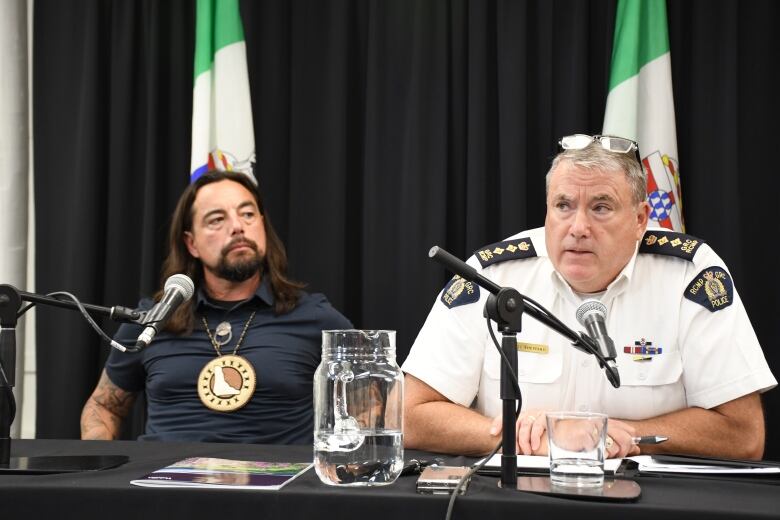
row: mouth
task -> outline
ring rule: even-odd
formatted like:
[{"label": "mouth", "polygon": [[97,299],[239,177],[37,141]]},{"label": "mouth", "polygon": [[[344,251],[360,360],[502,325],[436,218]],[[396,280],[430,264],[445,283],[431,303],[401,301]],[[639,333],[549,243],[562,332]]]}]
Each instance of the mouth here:
[{"label": "mouth", "polygon": [[228,245],[225,249],[225,253],[227,253],[244,249],[254,251],[256,248],[253,242],[247,241],[239,241]]}]

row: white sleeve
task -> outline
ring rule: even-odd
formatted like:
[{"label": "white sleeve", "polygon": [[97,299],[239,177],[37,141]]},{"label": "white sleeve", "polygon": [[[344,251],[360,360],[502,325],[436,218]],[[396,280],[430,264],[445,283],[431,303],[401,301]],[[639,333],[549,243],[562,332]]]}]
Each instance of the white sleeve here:
[{"label": "white sleeve", "polygon": [[[725,264],[712,249],[705,245],[697,253],[686,274],[687,283],[680,305],[680,341],[683,366],[683,382],[686,390],[687,404],[708,409],[756,391],[766,391],[778,384],[770,370],[741,300]],[[707,291],[706,282],[718,278],[714,288]],[[718,288],[726,292],[719,293]]]},{"label": "white sleeve", "polygon": [[468,288],[468,282],[460,292],[451,290],[454,278],[438,296],[402,367],[404,371],[423,381],[453,402],[469,407],[477,395],[483,363],[485,340],[487,333],[486,321],[482,314],[485,301],[489,293],[475,284]]}]

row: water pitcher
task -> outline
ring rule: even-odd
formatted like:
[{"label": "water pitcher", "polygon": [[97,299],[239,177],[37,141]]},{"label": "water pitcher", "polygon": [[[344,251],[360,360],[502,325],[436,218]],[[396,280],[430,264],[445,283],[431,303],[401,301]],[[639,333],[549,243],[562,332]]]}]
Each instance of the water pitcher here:
[{"label": "water pitcher", "polygon": [[330,330],[322,332],[322,359],[314,377],[314,461],[317,474],[324,483],[332,485],[366,486],[391,484],[399,475],[403,466],[402,412],[403,408],[403,375],[395,359],[395,331],[379,330]]}]

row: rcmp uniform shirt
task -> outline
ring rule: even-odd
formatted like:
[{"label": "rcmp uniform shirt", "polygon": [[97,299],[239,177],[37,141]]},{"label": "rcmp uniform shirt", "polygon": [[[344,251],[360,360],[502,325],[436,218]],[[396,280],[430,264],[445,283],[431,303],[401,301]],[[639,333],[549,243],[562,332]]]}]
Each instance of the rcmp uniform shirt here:
[{"label": "rcmp uniform shirt", "polygon": [[[776,384],[725,264],[708,245],[693,237],[664,230],[650,230],[646,233],[634,256],[599,298],[607,309],[607,329],[616,346],[621,388],[613,388],[594,357],[576,350],[565,338],[525,314],[518,340],[518,374],[524,409],[595,411],[617,418],[639,420],[694,406],[708,409],[750,393],[768,390]],[[488,334],[482,309],[489,292],[456,276],[439,295],[402,368],[423,381],[452,401],[472,408],[489,417],[500,416],[500,358]],[[477,251],[467,262],[499,286],[508,286],[535,300],[575,331],[583,330],[576,320],[576,310],[583,301],[554,269],[546,251],[544,228],[537,228]]]},{"label": "rcmp uniform shirt", "polygon": [[[147,418],[143,440],[262,443],[267,444],[304,444],[313,442],[313,375],[321,360],[321,330],[350,329],[352,324],[335,309],[322,294],[311,294],[301,291],[297,306],[288,313],[276,315],[273,308],[274,298],[265,276],[253,298],[227,309],[207,300],[200,289],[197,294],[195,329],[190,336],[177,336],[162,331],[149,346],[139,353],[124,354],[113,349],[106,364],[106,372],[112,383],[129,392],[145,391],[147,402]],[[252,311],[256,313],[237,355],[244,357],[253,365],[257,380],[255,391],[251,399],[243,408],[230,412],[211,411],[200,401],[196,387],[200,372],[217,354],[203,326],[200,316],[205,316],[212,332],[221,321],[228,321],[232,326],[232,340],[220,348],[223,354],[231,354]],[[141,330],[140,325],[121,325],[115,337],[121,344],[133,344]],[[145,299],[141,307],[150,308],[153,302]]]}]

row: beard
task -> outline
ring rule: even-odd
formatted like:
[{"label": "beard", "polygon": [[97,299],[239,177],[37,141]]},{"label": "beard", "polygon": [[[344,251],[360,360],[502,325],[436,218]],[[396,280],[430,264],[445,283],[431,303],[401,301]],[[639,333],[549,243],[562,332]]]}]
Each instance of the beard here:
[{"label": "beard", "polygon": [[[259,253],[256,243],[245,238],[239,238],[228,244],[221,252],[220,260],[214,270],[216,275],[231,282],[241,282],[245,281],[258,273],[262,274],[264,263],[264,256]],[[247,246],[254,252],[250,255],[243,254],[231,260],[227,257],[230,251],[238,242]]]}]

